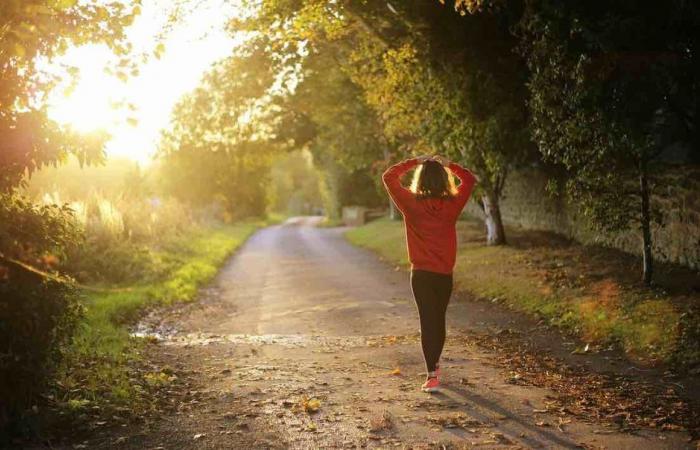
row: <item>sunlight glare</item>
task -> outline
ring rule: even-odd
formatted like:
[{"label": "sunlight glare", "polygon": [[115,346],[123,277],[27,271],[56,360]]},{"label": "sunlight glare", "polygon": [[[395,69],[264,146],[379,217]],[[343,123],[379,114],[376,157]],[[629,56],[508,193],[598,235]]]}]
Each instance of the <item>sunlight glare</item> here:
[{"label": "sunlight glare", "polygon": [[73,50],[67,60],[69,64],[80,68],[79,80],[74,91],[66,94],[65,90],[68,86],[62,86],[56,100],[52,103],[51,112],[51,117],[61,123],[69,123],[79,131],[87,132],[99,129],[111,129],[117,118],[115,114],[114,102],[118,100],[113,95],[119,92],[121,83],[115,78],[107,75],[102,70],[109,62],[109,51],[102,46],[90,45]]},{"label": "sunlight glare", "polygon": [[[240,40],[229,36],[224,28],[229,18],[238,13],[236,3],[223,0],[205,0],[197,3],[197,7],[164,34],[165,51],[160,59],[153,58],[140,68],[140,73],[123,82],[103,70],[115,59],[106,47],[93,45],[71,49],[57,63],[77,67],[80,71],[79,80],[74,91],[65,96],[65,85],[56,89],[50,97],[49,114],[55,121],[85,132],[101,129],[113,136],[105,148],[109,157],[125,157],[147,165],[154,155],[161,130],[168,127],[172,108],[182,95],[195,88],[204,72],[215,62],[229,55]],[[166,28],[166,11],[171,3],[160,0],[145,4],[141,15],[127,33],[136,51],[152,52],[158,44],[157,36]],[[128,119],[134,119],[136,124],[130,124]],[[127,104],[133,105],[133,111],[128,109]]]}]

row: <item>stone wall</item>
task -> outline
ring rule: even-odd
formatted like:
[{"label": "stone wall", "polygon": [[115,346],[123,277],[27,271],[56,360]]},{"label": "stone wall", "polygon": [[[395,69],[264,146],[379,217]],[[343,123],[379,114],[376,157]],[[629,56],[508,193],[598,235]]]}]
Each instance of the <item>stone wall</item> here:
[{"label": "stone wall", "polygon": [[[578,214],[574,205],[568,205],[563,196],[553,197],[547,193],[546,186],[548,178],[542,169],[530,168],[518,171],[510,175],[507,181],[501,208],[504,221],[506,225],[522,227],[528,229],[552,231],[584,243],[596,243],[620,249],[633,254],[641,254],[641,238],[639,233],[631,232],[623,233],[617,236],[607,236],[593,231],[585,219]],[[653,227],[654,254],[656,259],[677,263],[696,269],[700,269],[700,172],[696,169],[685,169],[674,174],[675,180],[661,196],[654,196],[654,203],[660,207],[664,217],[664,225]],[[467,210],[468,215],[482,218],[483,214],[475,201],[470,201]]]}]

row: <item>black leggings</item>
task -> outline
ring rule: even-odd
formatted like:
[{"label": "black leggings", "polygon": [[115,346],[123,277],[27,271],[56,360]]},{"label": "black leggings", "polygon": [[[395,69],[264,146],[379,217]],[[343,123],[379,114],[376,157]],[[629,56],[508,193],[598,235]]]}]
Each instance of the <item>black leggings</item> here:
[{"label": "black leggings", "polygon": [[445,320],[446,311],[452,291],[453,283],[452,275],[443,274],[420,270],[412,270],[411,275],[411,286],[419,314],[421,331],[421,343],[427,370],[430,372],[435,370],[443,349],[446,335]]}]

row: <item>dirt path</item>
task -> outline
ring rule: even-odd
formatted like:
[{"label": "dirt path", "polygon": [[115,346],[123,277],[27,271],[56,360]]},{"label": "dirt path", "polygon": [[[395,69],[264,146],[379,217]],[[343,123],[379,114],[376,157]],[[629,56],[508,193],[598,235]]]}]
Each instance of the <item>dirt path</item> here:
[{"label": "dirt path", "polygon": [[[163,389],[167,412],[138,426],[110,430],[83,443],[88,448],[361,448],[561,448],[662,449],[695,448],[685,432],[642,429],[632,433],[599,422],[583,409],[566,409],[558,399],[562,393],[524,382],[509,364],[525,364],[508,356],[503,348],[487,342],[488,333],[519,335],[511,314],[458,296],[449,309],[449,335],[443,362],[446,389],[438,395],[423,394],[418,389],[425,373],[418,342],[417,315],[404,271],[393,270],[370,253],[346,244],[339,229],[316,228],[314,218],[299,218],[259,231],[233,257],[198,303],[150,317],[145,325],[164,334],[161,341],[149,349],[151,364],[173,380]],[[552,343],[552,352],[570,355],[561,344]],[[602,364],[621,364],[614,358],[606,358]],[[493,324],[500,324],[500,332],[494,332]],[[559,379],[560,384],[579,380]]]}]

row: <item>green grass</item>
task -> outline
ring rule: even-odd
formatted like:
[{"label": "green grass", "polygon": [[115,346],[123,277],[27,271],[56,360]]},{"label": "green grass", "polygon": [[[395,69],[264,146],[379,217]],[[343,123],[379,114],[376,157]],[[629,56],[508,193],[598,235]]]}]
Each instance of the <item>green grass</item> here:
[{"label": "green grass", "polygon": [[402,222],[383,219],[369,222],[369,223],[363,226],[352,228],[345,233],[346,239],[353,244],[362,247],[370,249],[376,252],[383,258],[394,264],[408,265],[407,250],[404,238],[404,228]]},{"label": "green grass", "polygon": [[265,222],[266,225],[272,225],[279,224],[283,222],[289,217],[287,214],[276,212],[268,212],[267,214],[267,218]]},{"label": "green grass", "polygon": [[195,300],[199,287],[211,280],[225,260],[263,223],[247,222],[196,230],[171,242],[164,248],[155,250],[160,258],[167,261],[169,273],[159,281],[133,286],[112,287],[111,292],[87,292],[85,300],[85,316],[69,350],[58,378],[60,401],[67,409],[72,411],[90,408],[96,405],[103,409],[128,405],[130,409],[136,410],[143,393],[144,384],[148,384],[153,376],[134,379],[133,363],[139,362],[143,340],[131,337],[128,330],[147,308]]},{"label": "green grass", "polygon": [[[685,307],[684,294],[673,294],[666,290],[649,290],[638,286],[636,272],[630,268],[629,259],[608,250],[592,248],[574,244],[553,242],[554,238],[533,232],[509,230],[510,246],[489,247],[483,244],[483,225],[470,222],[459,222],[458,227],[460,242],[454,276],[457,289],[467,291],[481,298],[498,301],[513,309],[541,317],[592,344],[618,343],[632,359],[650,364],[664,363],[676,358],[679,350],[680,324]],[[345,235],[349,242],[374,251],[393,264],[408,265],[402,222],[382,219],[350,230]]]}]

